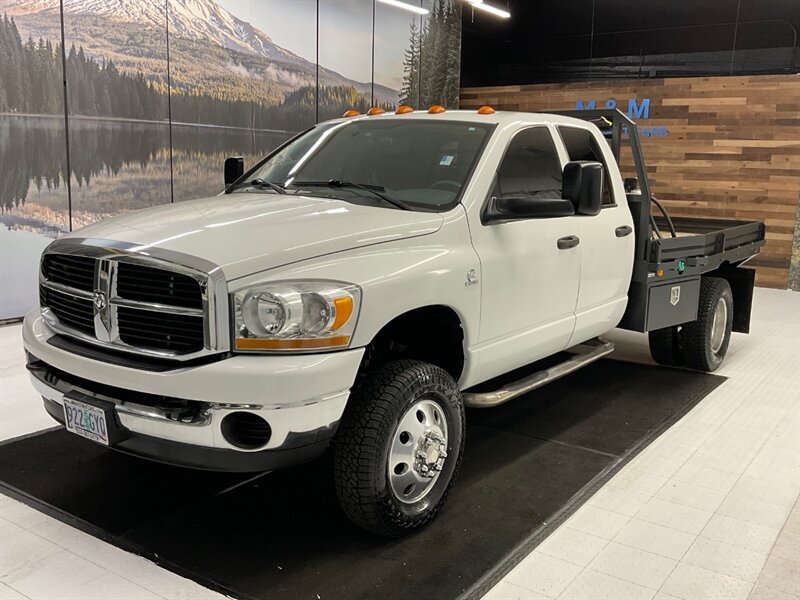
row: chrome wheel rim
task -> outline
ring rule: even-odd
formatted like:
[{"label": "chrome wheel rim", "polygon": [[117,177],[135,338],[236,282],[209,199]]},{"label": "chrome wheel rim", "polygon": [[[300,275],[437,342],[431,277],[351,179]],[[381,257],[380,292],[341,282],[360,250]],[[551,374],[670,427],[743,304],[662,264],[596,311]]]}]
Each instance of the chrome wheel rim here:
[{"label": "chrome wheel rim", "polygon": [[422,399],[412,405],[402,416],[393,433],[387,467],[388,477],[393,494],[402,503],[411,504],[422,500],[433,488],[440,475],[447,457],[448,428],[444,412],[438,403],[429,399]]},{"label": "chrome wheel rim", "polygon": [[724,341],[727,324],[727,317],[728,313],[727,302],[721,297],[718,302],[714,312],[711,330],[711,350],[714,354],[718,353],[722,346]]}]

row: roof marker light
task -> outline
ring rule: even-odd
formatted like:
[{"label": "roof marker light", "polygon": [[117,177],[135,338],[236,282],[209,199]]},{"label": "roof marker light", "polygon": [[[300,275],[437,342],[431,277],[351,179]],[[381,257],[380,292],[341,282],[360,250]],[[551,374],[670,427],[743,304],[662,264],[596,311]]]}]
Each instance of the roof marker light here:
[{"label": "roof marker light", "polygon": [[414,110],[411,106],[405,105],[401,105],[396,109],[395,114],[406,114],[414,112]]},{"label": "roof marker light", "polygon": [[488,115],[496,113],[495,109],[490,106],[486,105],[484,105],[479,108],[477,112],[481,115]]},{"label": "roof marker light", "polygon": [[344,118],[348,118],[356,116],[359,116],[361,113],[358,111],[351,109],[352,110],[347,110],[343,115]]},{"label": "roof marker light", "polygon": [[444,106],[438,105],[433,105],[426,111],[430,114],[437,114],[444,113],[446,110]]},{"label": "roof marker light", "polygon": [[368,110],[367,114],[368,116],[372,116],[381,114],[385,113],[385,109],[378,107],[373,107]]}]

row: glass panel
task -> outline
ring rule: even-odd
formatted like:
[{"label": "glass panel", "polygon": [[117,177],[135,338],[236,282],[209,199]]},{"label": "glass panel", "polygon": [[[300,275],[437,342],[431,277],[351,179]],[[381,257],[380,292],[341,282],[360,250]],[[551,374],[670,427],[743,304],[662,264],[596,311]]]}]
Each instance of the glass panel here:
[{"label": "glass panel", "polygon": [[[380,95],[387,95],[388,108],[394,108],[400,103],[419,109],[419,35],[421,24],[421,15],[389,5],[376,3],[375,41],[375,85]],[[427,0],[405,0],[410,4],[427,8]]]},{"label": "glass panel", "polygon": [[[455,204],[493,126],[447,120],[379,118],[348,121],[336,124],[323,124],[288,145],[268,161],[254,174],[256,178],[286,186],[289,191],[302,190],[306,193],[317,193],[362,203],[391,205],[393,199],[410,208],[447,209]],[[266,193],[277,193],[268,186],[255,186]]]},{"label": "glass panel", "polygon": [[604,168],[603,185],[603,205],[613,205],[614,201],[610,192],[610,179],[608,169],[601,150],[598,146],[596,138],[587,130],[573,127],[569,127],[559,126],[558,129],[567,151],[570,161],[592,161],[602,163]]},{"label": "glass panel", "polygon": [[552,137],[548,129],[544,127],[532,127],[524,130],[514,136],[499,167],[496,188],[496,196],[509,196],[524,195],[533,198],[561,198],[562,172],[560,163]]},{"label": "glass panel", "polygon": [[74,230],[120,213],[171,202],[167,87],[167,38],[165,4],[154,1],[121,3],[113,0],[98,0],[91,3],[64,2],[64,23],[67,53],[66,73],[69,115],[68,123],[71,176],[72,223]]},{"label": "glass panel", "polygon": [[[372,94],[372,60],[373,0],[319,0],[319,59],[320,63],[319,120],[341,117],[346,110],[353,109],[363,113],[373,105]],[[376,90],[375,104],[389,103],[395,100],[385,94],[379,86]]]},{"label": "glass panel", "polygon": [[[0,52],[0,320],[20,317],[37,304],[38,262],[42,249],[53,239],[69,230],[68,194],[65,181],[66,167],[66,152],[59,14],[57,10],[40,14],[35,6],[19,5],[10,15],[0,16],[0,47],[9,52]],[[0,13],[5,13],[5,7],[0,4]]]},{"label": "glass panel", "polygon": [[420,106],[424,108],[437,104],[453,109],[458,108],[460,87],[461,19],[461,4],[451,0],[429,0],[427,5],[430,12],[423,20],[420,36],[420,62],[418,67],[420,80]]},{"label": "glass panel", "polygon": [[174,186],[175,201],[215,195],[224,189],[223,163],[226,156],[244,156],[246,166],[250,166],[293,134],[314,125],[316,114],[316,0],[293,0],[289,2],[265,2],[261,0],[223,0],[212,6],[199,23],[205,29],[187,28],[184,2],[170,1],[170,64],[173,92],[172,98]]}]

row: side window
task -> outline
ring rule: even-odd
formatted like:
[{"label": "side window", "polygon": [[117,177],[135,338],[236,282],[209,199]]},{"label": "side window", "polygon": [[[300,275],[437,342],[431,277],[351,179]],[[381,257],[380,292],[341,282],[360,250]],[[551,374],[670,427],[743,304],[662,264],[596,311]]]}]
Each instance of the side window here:
[{"label": "side window", "polygon": [[559,199],[562,195],[562,171],[556,148],[549,130],[545,127],[532,127],[517,133],[511,141],[498,170],[497,180],[493,195],[500,197],[505,196],[527,196],[534,198]]},{"label": "side window", "polygon": [[594,161],[602,163],[604,167],[603,188],[603,206],[609,206],[615,204],[610,187],[610,178],[607,164],[603,157],[602,151],[599,147],[596,137],[587,130],[575,127],[559,126],[558,130],[566,147],[570,161]]}]

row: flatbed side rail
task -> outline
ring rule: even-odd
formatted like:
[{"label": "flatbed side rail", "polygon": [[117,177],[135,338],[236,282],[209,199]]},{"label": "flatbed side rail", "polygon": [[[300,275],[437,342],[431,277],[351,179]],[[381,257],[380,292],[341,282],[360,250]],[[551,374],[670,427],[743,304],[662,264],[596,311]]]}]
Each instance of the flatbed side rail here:
[{"label": "flatbed side rail", "polygon": [[[682,233],[688,233],[693,235],[656,239],[651,241],[649,261],[653,263],[659,263],[671,260],[684,259],[690,261],[695,258],[724,253],[755,244],[756,248],[763,244],[765,237],[765,225],[760,221],[727,221],[685,218],[673,218],[676,229]],[[657,217],[656,221],[660,227],[666,224],[664,220]]]}]

